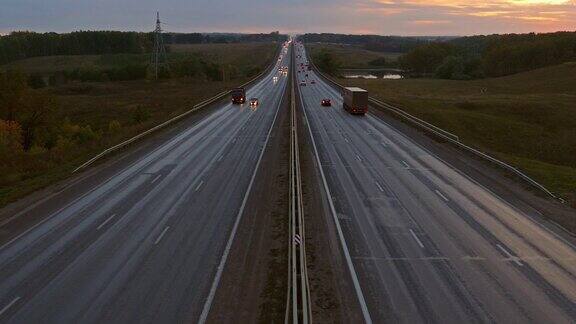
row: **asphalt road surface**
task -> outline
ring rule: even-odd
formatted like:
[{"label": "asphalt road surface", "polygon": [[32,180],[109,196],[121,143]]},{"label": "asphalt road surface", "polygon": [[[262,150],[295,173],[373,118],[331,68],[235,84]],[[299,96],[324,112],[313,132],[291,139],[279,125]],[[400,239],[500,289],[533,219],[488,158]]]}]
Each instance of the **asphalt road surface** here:
[{"label": "asphalt road surface", "polygon": [[261,105],[254,107],[226,104],[211,108],[212,112],[152,150],[144,153],[134,162],[85,192],[78,192],[77,199],[47,217],[40,223],[0,248],[0,322],[15,323],[156,323],[197,322],[212,287],[218,266],[246,196],[259,159],[282,99],[288,78],[278,72],[278,66],[289,65],[290,54],[284,54],[277,67],[247,91],[247,98],[258,97]]},{"label": "asphalt road surface", "polygon": [[[427,322],[458,323],[481,322],[522,323],[530,322],[549,323],[567,323],[576,321],[576,254],[573,244],[536,223],[535,216],[516,208],[454,169],[374,115],[355,116],[343,111],[341,95],[312,71],[301,71],[296,77],[307,82],[306,86],[299,86],[301,101],[310,124],[320,161],[343,233],[368,311],[367,316],[374,322]],[[297,66],[306,61],[303,48],[297,46]],[[319,104],[324,97],[332,100],[332,107],[323,107]]]}]

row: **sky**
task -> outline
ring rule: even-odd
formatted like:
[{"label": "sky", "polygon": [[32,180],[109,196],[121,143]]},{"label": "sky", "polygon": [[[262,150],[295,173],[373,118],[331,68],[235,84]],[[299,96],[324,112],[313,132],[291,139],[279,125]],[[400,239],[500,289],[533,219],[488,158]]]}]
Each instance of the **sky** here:
[{"label": "sky", "polygon": [[479,34],[567,31],[576,31],[576,0],[496,0],[474,1],[452,0],[149,0],[0,0],[0,35],[16,30],[68,32],[76,30],[123,30],[150,31],[154,29],[155,12],[160,11],[164,30],[174,32],[269,32],[277,30],[283,33],[325,32],[357,34],[404,35],[470,35]]}]

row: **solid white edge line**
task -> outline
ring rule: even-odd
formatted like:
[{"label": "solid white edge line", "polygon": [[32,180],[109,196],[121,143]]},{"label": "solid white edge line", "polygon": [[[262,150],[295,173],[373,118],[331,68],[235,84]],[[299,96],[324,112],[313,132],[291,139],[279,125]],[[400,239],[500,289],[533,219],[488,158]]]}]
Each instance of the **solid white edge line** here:
[{"label": "solid white edge line", "polygon": [[195,192],[197,192],[202,186],[204,182],[203,179],[197,186],[195,189]]},{"label": "solid white edge line", "polygon": [[[451,163],[445,160],[425,146],[398,129],[398,128],[387,122],[375,115],[370,114],[375,118],[398,134],[415,146],[426,152],[455,172],[493,196],[500,202],[504,204],[541,229],[547,232],[572,249],[576,250],[576,245],[571,241],[546,225],[541,222],[533,216],[526,210],[513,204],[494,191],[470,176],[460,169],[456,167]],[[542,216],[541,221],[555,224],[550,219],[543,216],[542,213],[532,206],[527,206],[532,210]],[[571,236],[576,236],[576,235],[559,224],[558,227]],[[386,147],[385,143],[381,144]]]},{"label": "solid white edge line", "polygon": [[3,308],[0,311],[0,316],[1,316],[14,305],[17,301],[21,299],[21,297],[17,296],[19,297],[16,297],[9,303]]},{"label": "solid white edge line", "polygon": [[[562,242],[576,251],[576,245],[563,236],[537,220],[526,210],[516,206],[491,189],[484,185],[461,170],[448,161],[443,159],[438,155],[426,147],[410,137],[391,124],[387,122],[375,115],[371,115],[376,119],[377,119],[396,133],[399,134],[413,145],[421,149],[438,160],[461,176],[468,180],[496,198],[500,202],[506,205],[539,227],[555,237]],[[576,235],[566,229],[562,229],[571,236],[576,236]],[[530,209],[541,214],[535,207],[529,206]],[[546,222],[546,221],[550,222],[550,218],[542,217],[542,221]]]},{"label": "solid white edge line", "polygon": [[441,198],[447,202],[450,200],[443,194],[439,190],[435,189],[436,194],[440,196]]},{"label": "solid white edge line", "polygon": [[154,245],[157,245],[166,233],[170,227],[171,226],[166,226],[159,236],[158,237],[154,243]]},{"label": "solid white edge line", "polygon": [[269,139],[277,119],[277,117],[280,107],[284,100],[285,94],[285,90],[278,104],[274,118],[267,135],[264,148],[262,149],[248,187],[246,192],[231,233],[220,262],[218,266],[216,275],[215,276],[208,296],[203,308],[202,312],[198,321],[199,324],[204,324],[206,321],[217,289],[230,251],[232,246],[233,241],[237,231],[237,229],[242,218],[243,212],[245,207],[254,182]]},{"label": "solid white edge line", "polygon": [[515,256],[509,251],[503,247],[499,244],[496,244],[496,245],[503,253],[507,255],[509,259],[515,263],[520,266],[523,266],[523,263],[519,261],[517,256]]},{"label": "solid white edge line", "polygon": [[412,229],[409,229],[410,232],[413,237],[418,244],[421,248],[424,248],[424,246],[420,239],[418,237]]},{"label": "solid white edge line", "polygon": [[158,179],[162,177],[162,175],[160,174],[156,176],[151,182],[152,184],[156,182]]},{"label": "solid white edge line", "polygon": [[302,96],[299,96],[310,137],[311,137],[317,163],[323,182],[324,188],[328,196],[328,200],[333,218],[340,240],[345,257],[352,279],[356,294],[360,304],[364,319],[367,324],[371,324],[372,320],[367,307],[366,302],[361,289],[358,278],[353,265],[346,241],[345,240],[340,224],[337,218],[337,214],[332,200],[332,196],[329,189],[326,178],[321,165],[317,148],[303,102]]},{"label": "solid white edge line", "polygon": [[375,181],[377,188],[378,186],[379,191],[384,192],[384,190],[380,183],[377,181]]},{"label": "solid white edge line", "polygon": [[112,219],[117,215],[115,214],[113,214],[110,216],[97,227],[97,230],[99,230],[104,226]]}]

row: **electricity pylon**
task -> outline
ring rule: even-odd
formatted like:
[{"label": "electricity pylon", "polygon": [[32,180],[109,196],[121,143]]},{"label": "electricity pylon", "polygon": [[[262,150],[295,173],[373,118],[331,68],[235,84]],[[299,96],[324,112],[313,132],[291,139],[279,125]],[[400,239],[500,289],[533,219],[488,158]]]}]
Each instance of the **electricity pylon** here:
[{"label": "electricity pylon", "polygon": [[160,68],[168,69],[167,61],[166,56],[166,51],[163,40],[161,22],[159,16],[159,11],[157,14],[156,27],[154,33],[154,51],[152,56],[152,60],[151,64],[153,64],[154,68],[154,72],[155,78],[157,81]]}]

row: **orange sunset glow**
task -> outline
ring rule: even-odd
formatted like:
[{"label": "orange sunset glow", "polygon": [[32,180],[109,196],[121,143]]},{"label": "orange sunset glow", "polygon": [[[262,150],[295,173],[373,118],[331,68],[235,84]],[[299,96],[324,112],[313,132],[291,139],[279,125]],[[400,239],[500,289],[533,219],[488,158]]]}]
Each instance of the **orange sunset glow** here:
[{"label": "orange sunset glow", "polygon": [[477,1],[447,0],[376,0],[372,1],[361,1],[355,12],[362,17],[362,32],[384,33],[386,29],[395,29],[405,31],[400,34],[432,34],[455,35],[476,34],[500,32],[546,32],[562,30],[574,30],[576,26],[576,1],[572,0],[499,0]]},{"label": "orange sunset glow", "polygon": [[[230,31],[254,33],[278,30],[288,33],[319,32],[361,34],[408,35],[465,35],[482,34],[569,31],[576,30],[576,0],[494,0],[476,1],[454,0],[258,0],[224,0],[215,2],[207,0],[190,1],[180,0],[175,0],[174,6],[166,6],[165,13],[170,17],[171,31],[184,32],[225,32]],[[0,10],[0,34],[6,34],[14,30],[30,29],[40,31],[54,31],[61,32],[73,30],[78,23],[88,29],[106,29],[112,26],[121,30],[148,30],[147,5],[151,0],[106,1],[108,6],[100,6],[93,2],[56,0],[50,1],[50,10],[36,10],[46,5],[40,0],[22,1],[10,0],[13,4]],[[136,14],[132,12],[134,7],[146,9]]]}]

